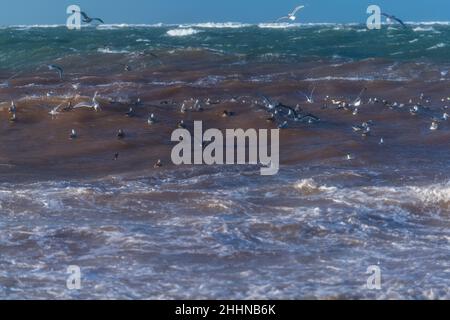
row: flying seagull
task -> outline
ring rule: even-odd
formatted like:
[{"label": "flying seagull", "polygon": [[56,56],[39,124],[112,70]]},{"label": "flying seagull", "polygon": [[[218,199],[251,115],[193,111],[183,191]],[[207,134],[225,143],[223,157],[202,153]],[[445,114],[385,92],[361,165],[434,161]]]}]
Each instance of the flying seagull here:
[{"label": "flying seagull", "polygon": [[10,85],[10,80],[14,79],[16,77],[22,73],[20,72],[17,73],[13,75],[9,78],[4,81],[5,82],[0,83],[0,87],[9,87]]},{"label": "flying seagull", "polygon": [[265,105],[267,109],[271,110],[275,108],[276,107],[276,103],[273,102],[269,97],[262,95],[264,105]]},{"label": "flying seagull", "polygon": [[381,15],[386,17],[388,21],[393,20],[397,22],[403,26],[404,28],[408,28],[407,27],[403,21],[393,15],[392,15],[385,13],[381,13]]},{"label": "flying seagull", "polygon": [[[83,16],[82,21],[85,23],[90,23],[94,21],[97,21],[103,24],[104,24],[104,21],[102,19],[98,18],[92,18],[88,16],[85,12],[81,11],[79,13]],[[74,10],[73,9],[72,13],[78,12]]]},{"label": "flying seagull", "polygon": [[299,91],[300,94],[304,96],[305,96],[305,99],[306,97],[308,103],[310,104],[314,103],[313,95],[315,90],[315,86],[311,91],[310,95],[307,95],[306,93]]},{"label": "flying seagull", "polygon": [[63,68],[57,65],[55,65],[51,64],[53,65],[48,65],[49,70],[53,70],[58,72],[60,79],[64,78],[63,77],[63,75],[64,71]]},{"label": "flying seagull", "polygon": [[83,102],[79,103],[73,107],[73,109],[82,108],[91,108],[95,110],[97,112],[101,109],[100,105],[97,99],[98,93],[99,92],[95,92],[95,94],[93,98],[92,99],[92,104],[87,104],[89,103]]},{"label": "flying seagull", "polygon": [[50,115],[55,116],[59,114],[59,111],[58,111],[61,107],[64,104],[62,103],[60,104],[56,107],[52,109],[49,113]]},{"label": "flying seagull", "polygon": [[295,21],[296,19],[296,13],[304,7],[305,6],[301,5],[299,6],[298,6],[290,13],[286,16],[282,17],[277,20],[277,22],[281,20],[288,19],[292,21]]},{"label": "flying seagull", "polygon": [[361,105],[362,101],[362,97],[365,92],[366,92],[367,88],[365,86],[361,91],[358,96],[354,101],[353,103],[352,103],[354,107],[359,107]]}]

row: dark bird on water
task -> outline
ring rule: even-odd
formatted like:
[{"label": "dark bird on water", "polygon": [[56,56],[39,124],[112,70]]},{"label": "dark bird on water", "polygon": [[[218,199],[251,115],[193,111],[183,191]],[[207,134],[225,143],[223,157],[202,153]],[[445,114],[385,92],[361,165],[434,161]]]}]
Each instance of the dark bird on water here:
[{"label": "dark bird on water", "polygon": [[8,110],[9,113],[16,113],[16,111],[17,109],[15,104],[14,101],[11,101],[11,105]]},{"label": "dark bird on water", "polygon": [[73,128],[70,135],[70,139],[72,140],[77,138],[77,134],[75,130]]},{"label": "dark bird on water", "polygon": [[226,110],[224,110],[222,114],[222,117],[230,117],[234,115],[234,113],[230,111]]},{"label": "dark bird on water", "polygon": [[177,127],[178,125],[178,128],[185,129],[186,127],[186,126],[183,120],[182,120],[178,123]]},{"label": "dark bird on water", "polygon": [[127,111],[125,115],[129,117],[133,117],[135,114],[134,110],[131,106],[128,112]]},{"label": "dark bird on water", "polygon": [[117,138],[119,139],[123,139],[125,136],[125,134],[123,130],[121,129],[119,129],[117,134]]},{"label": "dark bird on water", "polygon": [[162,167],[162,162],[163,161],[159,160],[155,163],[154,168],[158,168]]}]

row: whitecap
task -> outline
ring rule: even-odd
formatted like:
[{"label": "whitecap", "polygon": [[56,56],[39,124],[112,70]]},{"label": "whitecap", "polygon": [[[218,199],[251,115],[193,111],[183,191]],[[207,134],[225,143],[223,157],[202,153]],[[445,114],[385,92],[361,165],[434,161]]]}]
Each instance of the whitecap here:
[{"label": "whitecap", "polygon": [[114,54],[129,53],[129,51],[123,50],[113,50],[109,48],[98,48],[98,50],[97,51],[101,53]]},{"label": "whitecap", "polygon": [[427,48],[427,50],[433,50],[441,48],[446,47],[446,44],[444,43],[439,43],[431,47]]},{"label": "whitecap", "polygon": [[421,26],[413,28],[413,31],[416,32],[426,32],[441,33],[437,31],[432,27],[422,27]]},{"label": "whitecap", "polygon": [[191,28],[180,28],[178,29],[172,29],[168,31],[167,30],[167,35],[175,37],[180,37],[194,35],[200,32],[201,31]]},{"label": "whitecap", "polygon": [[279,29],[284,29],[289,28],[298,27],[301,25],[297,23],[296,24],[282,23],[261,23],[257,25],[260,28]]},{"label": "whitecap", "polygon": [[201,23],[184,25],[180,25],[181,28],[188,28],[192,27],[201,28],[243,28],[251,26],[250,24],[247,24],[235,22],[225,22],[221,23],[213,22],[204,22],[206,23]]}]

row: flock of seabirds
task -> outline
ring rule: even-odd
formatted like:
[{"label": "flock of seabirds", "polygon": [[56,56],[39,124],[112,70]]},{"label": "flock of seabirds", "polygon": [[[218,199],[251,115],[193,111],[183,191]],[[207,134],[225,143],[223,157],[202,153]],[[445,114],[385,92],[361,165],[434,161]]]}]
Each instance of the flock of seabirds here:
[{"label": "flock of seabirds", "polygon": [[[318,117],[310,113],[305,113],[299,105],[291,106],[274,100],[262,94],[257,97],[233,97],[226,101],[218,100],[214,101],[209,98],[201,100],[192,98],[181,103],[180,114],[192,111],[202,112],[204,105],[220,104],[224,102],[241,103],[246,103],[250,102],[254,105],[263,107],[268,114],[266,121],[274,124],[280,129],[285,129],[296,122],[312,124],[321,121]],[[393,102],[374,97],[364,98],[368,88],[364,87],[355,99],[335,98],[327,96],[323,99],[322,109],[334,108],[351,112],[354,116],[358,115],[359,107],[365,104],[373,105],[378,104],[395,110],[407,109],[413,117],[421,114],[428,115],[430,107],[431,99],[422,93],[414,102],[412,98],[406,103]],[[72,106],[72,100],[64,102],[53,108],[49,113],[52,117],[59,115],[62,110],[67,111],[85,108],[98,112],[102,110],[98,92],[96,92],[90,102],[81,102]],[[371,128],[375,123],[371,120],[351,126],[353,131],[365,137],[371,134]],[[449,120],[449,106],[445,106],[441,108],[443,112],[441,116],[432,116],[430,130],[438,130],[440,122]],[[317,103],[314,98],[315,87],[308,94],[298,90],[297,94],[305,99],[304,103],[311,104]],[[8,110],[10,123],[14,123],[18,121],[16,102],[12,101]],[[64,70],[60,65],[50,64],[47,69],[58,73],[60,80],[64,79]],[[104,23],[102,19],[89,17],[85,12],[80,12],[83,22],[88,24],[94,22]],[[276,21],[287,19],[295,22],[297,12],[305,6],[298,6],[288,15]],[[135,114],[135,107],[142,103],[139,97],[133,106],[124,115],[132,118]],[[152,113],[148,116],[147,123],[150,127],[158,122],[156,115]],[[403,21],[392,15],[381,13],[388,19],[395,21],[407,28]],[[117,139],[124,139],[126,135],[123,129],[117,129]],[[78,135],[76,129],[71,129],[69,136],[71,140],[77,139]],[[222,118],[234,116],[234,112],[225,110],[221,114]],[[180,119],[177,128],[186,128],[184,121]],[[153,167],[157,168],[163,165],[159,159]],[[440,102],[450,102],[450,97],[443,97]],[[131,71],[130,65],[124,65],[124,71]],[[351,154],[347,154],[345,159],[350,160],[354,158]],[[119,153],[115,153],[113,160],[119,159]],[[384,140],[381,136],[378,144],[384,144]],[[157,55],[150,53],[153,57],[159,59]],[[168,101],[164,101],[160,104],[168,104]]]}]

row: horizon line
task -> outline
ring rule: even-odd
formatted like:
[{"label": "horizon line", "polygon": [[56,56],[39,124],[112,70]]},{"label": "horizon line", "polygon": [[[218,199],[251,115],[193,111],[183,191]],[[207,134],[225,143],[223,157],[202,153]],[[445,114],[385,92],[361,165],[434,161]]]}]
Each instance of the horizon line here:
[{"label": "horizon line", "polygon": [[[129,23],[125,22],[109,23],[95,25],[91,25],[91,27],[111,26],[150,27],[179,26],[177,27],[190,26],[196,26],[200,27],[210,25],[221,25],[225,27],[227,25],[236,27],[241,25],[241,27],[250,26],[255,26],[267,24],[286,26],[292,26],[325,25],[364,25],[366,22],[292,22],[294,23],[270,21],[260,22],[248,22],[226,21],[204,21],[200,22],[191,22],[169,23],[160,22],[154,23]],[[4,28],[25,27],[65,27],[66,24],[55,23],[57,24],[18,24],[4,25],[0,24],[0,27]],[[450,25],[450,20],[430,20],[426,21],[406,21],[403,23],[412,25],[417,24],[437,24]],[[382,23],[382,25],[390,25],[387,23]]]}]

